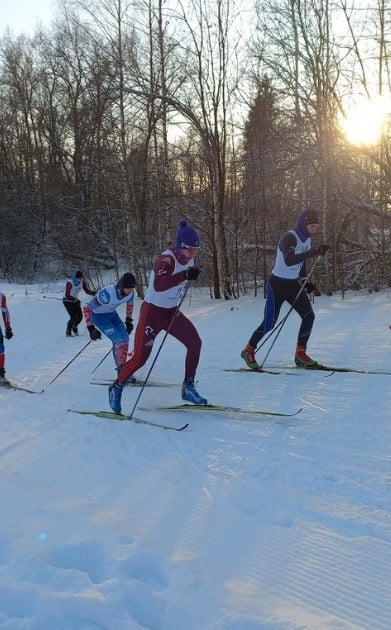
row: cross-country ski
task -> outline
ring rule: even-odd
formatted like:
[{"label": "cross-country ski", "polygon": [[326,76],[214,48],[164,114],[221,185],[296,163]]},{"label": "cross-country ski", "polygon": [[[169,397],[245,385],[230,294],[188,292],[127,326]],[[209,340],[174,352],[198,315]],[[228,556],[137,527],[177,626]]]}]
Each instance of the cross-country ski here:
[{"label": "cross-country ski", "polygon": [[[95,378],[90,381],[90,384],[94,385],[109,386],[112,384],[115,379],[114,378],[110,379],[102,378],[103,379]],[[155,388],[174,387],[178,385],[170,383],[161,383],[152,381],[148,381],[145,386],[151,388]],[[144,385],[145,381],[139,380],[134,381],[136,382],[130,382],[126,384],[126,387],[131,387],[138,388]]]},{"label": "cross-country ski", "polygon": [[117,414],[113,412],[103,411],[86,410],[68,409],[69,412],[82,415],[92,415],[97,417],[106,419],[111,420],[122,421],[120,422],[128,421],[133,422],[137,424],[142,424],[166,430],[182,431],[188,427],[190,423],[186,423],[178,427],[167,425],[152,421],[138,418],[134,416],[130,417],[124,414]]},{"label": "cross-country ski", "polygon": [[254,415],[255,416],[260,415],[286,417],[292,417],[297,415],[302,411],[302,407],[291,413],[272,411],[257,409],[247,409],[231,406],[209,404],[203,405],[193,405],[184,403],[184,404],[161,406],[156,408],[157,410],[168,411],[172,411],[213,412],[219,412]]},{"label": "cross-country ski", "polygon": [[277,375],[285,374],[288,375],[292,375],[292,373],[290,372],[280,370],[280,371],[273,370],[266,368],[261,368],[255,369],[242,367],[240,368],[224,368],[224,372],[246,373],[266,374]]},{"label": "cross-country ski", "polygon": [[331,372],[352,373],[371,375],[382,375],[391,376],[391,371],[375,370],[362,368],[344,367],[336,366],[332,366],[317,364],[317,365],[305,367],[306,366],[286,366],[279,368],[285,370],[312,371],[327,371]]},{"label": "cross-country ski", "polygon": [[32,390],[21,385],[11,382],[6,383],[2,382],[0,382],[0,391],[2,387],[3,388],[7,390],[18,391],[25,392],[31,394],[41,394],[45,391],[44,390],[36,391],[37,390]]}]

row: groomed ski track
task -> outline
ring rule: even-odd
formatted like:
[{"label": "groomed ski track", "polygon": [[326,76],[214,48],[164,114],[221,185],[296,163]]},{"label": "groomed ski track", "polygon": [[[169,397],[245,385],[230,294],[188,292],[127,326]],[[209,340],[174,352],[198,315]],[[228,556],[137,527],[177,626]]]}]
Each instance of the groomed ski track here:
[{"label": "groomed ski track", "polygon": [[[69,407],[107,409],[107,388],[90,385],[91,371],[109,348],[104,342],[92,344],[52,386],[46,385],[88,339],[83,333],[79,339],[64,339],[62,305],[54,300],[37,301],[14,288],[8,291],[15,336],[7,346],[7,377],[36,391],[46,388],[41,397],[0,389],[0,499],[4,507],[0,527],[0,626],[28,630],[62,628],[227,630],[389,630],[391,626],[391,576],[390,377],[346,374],[326,378],[324,373],[308,371],[298,377],[226,373],[222,368],[241,364],[239,338],[244,339],[259,321],[261,297],[227,302],[196,296],[184,307],[198,328],[204,343],[196,383],[200,393],[215,403],[285,411],[304,407],[299,416],[240,422],[223,414],[198,413],[174,416],[168,411],[158,415],[163,421],[191,422],[185,432],[163,431],[134,423],[112,422],[66,412]],[[332,365],[358,365],[390,371],[390,336],[389,326],[390,291],[370,296],[363,292],[315,300],[316,319],[310,352],[316,358]],[[168,339],[153,373],[153,381],[177,385],[145,389],[140,406],[180,404],[184,348]],[[292,313],[273,353],[273,365],[290,365],[299,322]],[[123,394],[123,411],[129,411],[140,389],[127,387]],[[109,357],[96,377],[109,378],[114,370]],[[136,415],[157,420],[151,413],[137,409]],[[34,337],[25,321],[34,321]]]}]

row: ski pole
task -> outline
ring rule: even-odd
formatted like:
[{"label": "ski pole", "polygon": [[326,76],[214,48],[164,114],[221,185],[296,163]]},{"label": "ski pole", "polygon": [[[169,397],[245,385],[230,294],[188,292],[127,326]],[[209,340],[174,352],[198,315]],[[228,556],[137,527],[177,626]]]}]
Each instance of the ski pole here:
[{"label": "ski pole", "polygon": [[270,330],[267,334],[262,340],[260,344],[256,349],[254,354],[256,354],[262,347],[277,331],[285,322],[286,316],[284,316],[284,318],[278,323],[274,326],[272,330]]},{"label": "ski pole", "polygon": [[50,385],[65,371],[80,354],[90,345],[91,341],[90,339],[65,366],[66,367],[62,368],[60,372],[52,379],[48,385],[49,386]]},{"label": "ski pole", "polygon": [[95,372],[98,368],[104,361],[108,356],[112,350],[112,348],[110,348],[101,360],[91,372],[91,374],[95,373]]},{"label": "ski pole", "polygon": [[289,310],[285,316],[269,331],[265,337],[263,337],[262,341],[255,351],[256,354],[261,348],[278,330],[278,329],[284,325],[286,320],[290,314],[294,307],[294,305],[304,289],[306,284],[313,272],[315,267],[320,260],[320,256],[318,256],[304,280]]},{"label": "ski pole", "polygon": [[313,272],[321,257],[318,255],[310,270],[301,286],[290,307],[287,313],[280,323],[277,327],[275,327],[274,331],[275,333],[279,327],[279,329],[269,349],[264,358],[262,363],[259,365],[261,369],[264,365],[274,345],[277,340],[280,333],[292,310],[294,310],[294,306],[296,302],[304,290],[307,282],[309,278]]},{"label": "ski pole", "polygon": [[43,295],[43,298],[46,299],[58,300],[62,301],[63,298],[50,296]]},{"label": "ski pole", "polygon": [[154,366],[160,353],[174,321],[185,298],[192,281],[188,280],[185,286],[183,294],[178,304],[159,347],[149,370],[142,386],[131,411],[127,418],[131,420],[150,376]]}]

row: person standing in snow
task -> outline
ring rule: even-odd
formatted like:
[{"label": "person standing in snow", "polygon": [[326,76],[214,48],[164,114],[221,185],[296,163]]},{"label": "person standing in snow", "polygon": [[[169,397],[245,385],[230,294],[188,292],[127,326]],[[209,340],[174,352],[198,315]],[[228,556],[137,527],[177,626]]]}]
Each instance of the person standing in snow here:
[{"label": "person standing in snow", "polygon": [[65,333],[67,337],[71,337],[73,335],[78,336],[78,326],[82,320],[83,317],[80,300],[78,298],[79,294],[82,289],[87,295],[95,295],[96,292],[94,291],[88,286],[83,277],[83,273],[79,270],[67,281],[64,292],[63,303],[65,308],[70,316]]},{"label": "person standing in snow", "polygon": [[0,291],[0,303],[2,315],[3,320],[5,329],[5,336],[0,325],[0,385],[9,385],[10,383],[5,376],[5,357],[4,336],[9,341],[13,336],[13,332],[11,327],[10,316],[7,305],[6,295]]},{"label": "person standing in snow", "polygon": [[306,276],[306,261],[311,258],[324,255],[330,248],[328,244],[312,245],[312,236],[318,231],[319,223],[318,211],[309,207],[301,213],[295,228],[288,231],[283,235],[278,244],[275,264],[267,281],[266,290],[266,300],[264,312],[264,319],[251,335],[248,343],[242,351],[241,356],[250,369],[259,370],[260,368],[255,358],[255,353],[257,345],[264,335],[273,328],[278,318],[282,304],[285,300],[291,305],[301,318],[301,324],[298,335],[295,357],[295,364],[300,367],[315,367],[318,363],[308,356],[306,350],[315,317],[308,294],[317,287],[313,284],[308,282],[305,287],[307,291],[302,290],[302,282]]},{"label": "person standing in snow", "polygon": [[[101,331],[109,338],[113,345],[112,351],[117,370],[120,371],[127,358],[129,340],[129,336],[133,329],[133,315],[136,280],[132,273],[126,272],[120,278],[118,282],[109,285],[99,290],[97,294],[83,308],[84,315],[88,331],[92,340],[101,339]],[[122,321],[116,310],[123,302],[126,305],[125,322]]]},{"label": "person standing in snow", "polygon": [[145,298],[141,306],[139,319],[136,329],[134,344],[134,350],[130,359],[125,363],[116,380],[109,388],[109,405],[115,413],[121,413],[121,400],[123,388],[128,379],[144,365],[150,355],[155,340],[160,331],[165,330],[179,341],[186,347],[185,368],[185,376],[182,387],[182,399],[197,405],[207,405],[207,400],[198,394],[195,388],[194,381],[199,360],[202,343],[194,324],[177,308],[188,281],[196,280],[200,272],[199,268],[194,265],[194,260],[200,245],[199,238],[194,229],[189,226],[186,221],[181,221],[176,237],[176,246],[165,250],[157,259],[154,264]]}]

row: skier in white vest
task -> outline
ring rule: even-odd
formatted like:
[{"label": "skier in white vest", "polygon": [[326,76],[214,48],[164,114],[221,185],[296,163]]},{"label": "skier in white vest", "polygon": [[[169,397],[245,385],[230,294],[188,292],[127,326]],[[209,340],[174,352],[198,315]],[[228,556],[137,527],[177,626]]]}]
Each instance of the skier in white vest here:
[{"label": "skier in white vest", "polygon": [[307,355],[307,343],[310,337],[315,317],[308,294],[316,288],[313,283],[307,282],[305,289],[300,292],[302,286],[301,282],[306,276],[306,260],[321,255],[325,255],[330,248],[328,244],[312,245],[312,237],[319,229],[319,219],[318,212],[311,207],[302,212],[295,228],[288,231],[283,235],[278,244],[275,264],[267,281],[266,290],[266,300],[264,312],[264,319],[251,336],[248,343],[240,354],[250,369],[259,370],[260,368],[255,358],[255,353],[257,345],[264,335],[273,328],[278,318],[283,301],[287,301],[299,315],[301,319],[301,324],[298,335],[295,356],[296,365],[302,367],[316,367],[317,362]]},{"label": "skier in white vest", "polygon": [[125,363],[116,380],[109,388],[109,402],[112,409],[115,413],[121,413],[121,400],[123,388],[126,383],[146,362],[150,354],[157,335],[163,330],[167,331],[186,347],[185,368],[185,376],[182,388],[182,399],[197,405],[207,405],[207,400],[196,391],[194,381],[201,350],[201,340],[195,327],[192,323],[177,307],[183,295],[183,291],[188,281],[197,279],[201,270],[194,265],[194,258],[200,246],[199,238],[194,229],[189,226],[186,221],[181,221],[176,238],[176,246],[165,251],[158,257],[154,264],[145,298],[141,306],[134,342],[134,350],[130,359]]},{"label": "skier in white vest", "polygon": [[[133,329],[133,315],[136,280],[132,272],[127,272],[122,275],[117,283],[113,283],[102,288],[98,292],[83,308],[86,325],[92,340],[97,340],[101,338],[101,331],[105,334],[112,343],[112,352],[117,371],[119,372],[127,359],[129,340],[129,336]],[[116,310],[121,304],[125,304],[125,319],[123,322]]]},{"label": "skier in white vest", "polygon": [[5,376],[5,357],[4,336],[9,341],[13,336],[13,332],[11,327],[10,316],[7,304],[7,299],[5,294],[0,291],[0,308],[5,329],[4,335],[0,324],[0,385],[10,385],[10,383]]},{"label": "skier in white vest", "polygon": [[70,318],[68,322],[65,335],[68,337],[74,336],[78,336],[78,326],[82,320],[83,316],[79,295],[82,290],[88,295],[94,295],[97,293],[89,287],[84,278],[82,271],[78,270],[66,283],[63,300],[62,299],[64,306],[67,311]]}]

